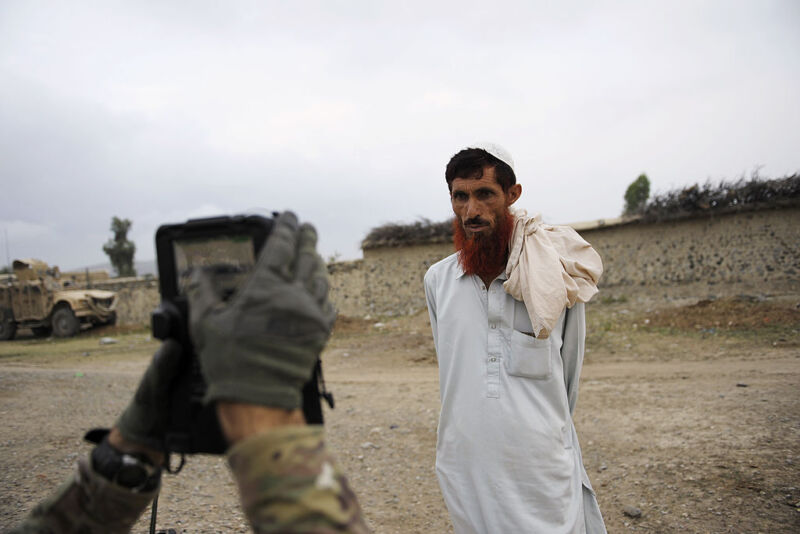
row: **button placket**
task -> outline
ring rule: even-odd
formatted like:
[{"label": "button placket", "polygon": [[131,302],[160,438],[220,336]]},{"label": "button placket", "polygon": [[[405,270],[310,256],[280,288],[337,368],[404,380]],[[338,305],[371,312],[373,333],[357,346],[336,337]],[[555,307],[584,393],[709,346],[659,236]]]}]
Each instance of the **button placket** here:
[{"label": "button placket", "polygon": [[488,299],[488,320],[489,324],[487,344],[488,351],[487,360],[487,397],[492,398],[499,398],[500,394],[500,363],[502,359],[501,349],[502,345],[501,334],[498,325],[502,316],[503,302],[502,296],[497,294],[494,287],[487,293]]}]

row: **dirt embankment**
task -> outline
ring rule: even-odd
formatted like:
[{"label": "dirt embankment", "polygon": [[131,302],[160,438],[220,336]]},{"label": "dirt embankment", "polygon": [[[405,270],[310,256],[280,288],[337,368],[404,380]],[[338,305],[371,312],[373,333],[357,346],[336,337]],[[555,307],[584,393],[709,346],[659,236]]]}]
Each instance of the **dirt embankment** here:
[{"label": "dirt embankment", "polygon": [[[586,464],[610,532],[744,532],[787,533],[800,531],[800,314],[792,302],[773,303],[731,300],[649,310],[632,302],[594,303],[588,307],[587,361],[584,367],[576,419]],[[327,413],[329,440],[357,492],[369,522],[377,533],[429,533],[452,532],[433,471],[438,405],[437,369],[425,313],[405,319],[341,319],[325,354],[327,384],[336,394],[336,409]],[[79,439],[88,427],[110,424],[126,404],[156,345],[145,332],[117,333],[118,344],[100,345],[98,336],[90,332],[72,340],[22,340],[0,344],[0,525],[11,526],[70,473],[77,456],[89,450]],[[159,506],[159,528],[171,527],[185,533],[248,532],[233,485],[222,458],[192,457],[181,475],[166,477]],[[147,532],[148,517],[143,518],[134,532]]]}]

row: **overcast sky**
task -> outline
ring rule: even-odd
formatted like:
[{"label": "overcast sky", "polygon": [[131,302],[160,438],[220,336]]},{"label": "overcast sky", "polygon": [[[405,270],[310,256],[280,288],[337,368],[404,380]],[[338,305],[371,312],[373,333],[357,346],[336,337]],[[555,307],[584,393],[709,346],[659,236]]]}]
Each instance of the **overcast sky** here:
[{"label": "overcast sky", "polygon": [[2,0],[0,10],[0,239],[13,257],[37,257],[66,269],[105,262],[102,244],[109,239],[112,215],[131,219],[138,260],[153,259],[153,236],[158,224],[245,210],[294,210],[319,228],[321,254],[360,258],[360,242],[371,228],[387,222],[412,222],[422,217],[438,221],[451,216],[443,168],[452,154],[476,141],[495,140],[512,153],[523,192],[519,205],[555,224],[619,216],[627,184],[646,171],[656,192],[709,179],[736,178],[760,166],[762,175],[777,177],[800,170],[800,1],[781,1],[479,2],[393,1],[220,1],[151,2]]}]

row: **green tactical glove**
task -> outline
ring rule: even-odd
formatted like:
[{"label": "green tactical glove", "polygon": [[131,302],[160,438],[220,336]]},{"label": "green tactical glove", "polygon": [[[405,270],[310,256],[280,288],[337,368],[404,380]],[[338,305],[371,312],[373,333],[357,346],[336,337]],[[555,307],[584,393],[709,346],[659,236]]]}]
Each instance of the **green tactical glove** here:
[{"label": "green tactical glove", "polygon": [[176,340],[169,339],[164,341],[154,355],[150,364],[140,382],[137,391],[128,406],[116,422],[116,426],[126,440],[143,445],[158,451],[164,451],[164,435],[167,424],[168,413],[165,408],[168,404],[169,387],[177,373],[182,353],[180,344]]},{"label": "green tactical glove", "polygon": [[313,226],[306,224],[298,227],[297,217],[289,211],[276,218],[272,231],[249,278],[228,302],[224,302],[213,286],[210,275],[202,270],[194,270],[187,291],[189,304],[190,332],[208,387],[205,398],[206,403],[221,400],[254,404],[291,410],[302,407],[302,385],[311,378],[314,366],[329,336],[335,316],[334,308],[327,299],[328,289],[327,269],[315,249],[317,236]]}]

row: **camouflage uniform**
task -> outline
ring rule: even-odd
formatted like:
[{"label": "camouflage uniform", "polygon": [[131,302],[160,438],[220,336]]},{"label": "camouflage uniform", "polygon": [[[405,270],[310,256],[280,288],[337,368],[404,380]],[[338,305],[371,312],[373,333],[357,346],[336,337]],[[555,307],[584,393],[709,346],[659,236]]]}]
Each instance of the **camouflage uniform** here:
[{"label": "camouflage uniform", "polygon": [[360,534],[370,532],[364,522],[359,504],[346,479],[325,447],[322,426],[294,426],[280,428],[248,438],[232,447],[228,453],[228,461],[234,476],[238,482],[243,509],[256,533],[311,533],[315,534],[344,533]]},{"label": "camouflage uniform", "polygon": [[108,481],[93,470],[88,457],[79,460],[75,474],[60,487],[57,491],[34,508],[22,524],[11,530],[9,534],[50,534],[73,533],[89,534],[100,533],[116,534],[127,533],[158,492],[137,493]]},{"label": "camouflage uniform", "polygon": [[[330,534],[337,533],[366,534],[369,530],[364,522],[359,504],[347,481],[326,449],[322,426],[293,426],[278,428],[253,436],[238,443],[228,451],[228,463],[239,486],[243,508],[255,533],[286,533]],[[87,459],[81,459],[74,477],[62,486],[56,494],[39,504],[24,521],[8,534],[49,534],[72,533],[88,534],[103,533],[108,534],[127,533],[157,493],[137,493],[111,483],[92,470]]]}]

